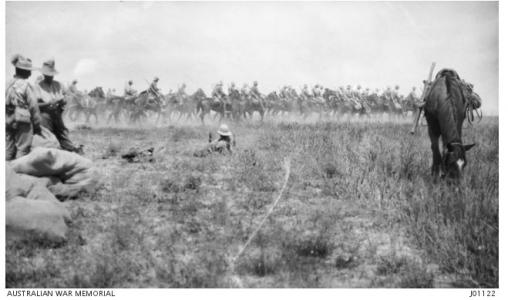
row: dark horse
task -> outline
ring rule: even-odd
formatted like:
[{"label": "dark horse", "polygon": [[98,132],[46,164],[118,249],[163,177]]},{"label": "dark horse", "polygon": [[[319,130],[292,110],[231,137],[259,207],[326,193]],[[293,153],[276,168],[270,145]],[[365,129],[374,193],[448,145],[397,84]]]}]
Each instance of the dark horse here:
[{"label": "dark horse", "polygon": [[[425,115],[428,125],[428,131],[431,142],[431,147],[433,154],[432,174],[437,177],[440,173],[443,177],[447,176],[451,178],[460,178],[467,163],[466,158],[466,151],[470,150],[475,144],[464,145],[462,139],[462,125],[467,113],[469,109],[477,109],[481,105],[477,96],[465,82],[461,80],[459,76],[454,70],[448,69],[442,69],[436,76],[425,99]],[[442,139],[443,151],[442,157],[439,148],[439,139],[440,135]]]}]

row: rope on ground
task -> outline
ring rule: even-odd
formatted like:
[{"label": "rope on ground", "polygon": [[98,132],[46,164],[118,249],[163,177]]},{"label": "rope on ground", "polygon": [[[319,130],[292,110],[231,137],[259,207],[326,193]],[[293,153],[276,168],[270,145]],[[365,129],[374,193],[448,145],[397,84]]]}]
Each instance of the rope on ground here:
[{"label": "rope on ground", "polygon": [[289,178],[291,167],[291,160],[287,157],[284,162],[284,168],[286,172],[283,185],[280,191],[278,196],[273,203],[271,207],[263,218],[261,222],[249,237],[245,244],[242,247],[238,253],[233,259],[230,264],[230,267],[233,272],[233,280],[241,289],[242,285],[241,280],[236,276],[234,271],[235,265],[237,261],[260,230],[266,221],[270,216],[273,212],[278,203],[282,197],[284,191],[285,191]]}]

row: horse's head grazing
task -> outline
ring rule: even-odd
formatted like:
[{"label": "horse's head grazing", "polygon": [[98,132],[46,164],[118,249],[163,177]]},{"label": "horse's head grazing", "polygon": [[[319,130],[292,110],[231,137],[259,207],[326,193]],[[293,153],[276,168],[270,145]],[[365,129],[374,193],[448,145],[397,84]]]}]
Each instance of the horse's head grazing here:
[{"label": "horse's head grazing", "polygon": [[453,179],[461,179],[464,169],[467,164],[466,155],[466,151],[470,150],[475,144],[464,145],[460,143],[449,143],[446,148],[445,153],[443,158],[444,174],[446,176]]}]

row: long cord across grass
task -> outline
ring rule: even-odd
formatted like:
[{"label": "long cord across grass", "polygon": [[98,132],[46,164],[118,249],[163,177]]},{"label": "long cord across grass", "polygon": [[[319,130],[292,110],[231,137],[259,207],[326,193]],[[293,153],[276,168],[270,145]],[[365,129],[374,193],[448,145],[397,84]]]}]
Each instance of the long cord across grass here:
[{"label": "long cord across grass", "polygon": [[291,167],[291,160],[287,157],[284,162],[284,168],[286,172],[283,185],[280,191],[278,196],[275,200],[272,205],[255,230],[251,234],[246,242],[237,254],[232,260],[230,264],[230,268],[233,273],[232,277],[234,281],[240,288],[243,287],[241,281],[234,273],[236,263],[251,242],[258,233],[266,221],[270,216],[273,212],[278,203],[282,197],[284,191],[285,191],[289,178]]}]

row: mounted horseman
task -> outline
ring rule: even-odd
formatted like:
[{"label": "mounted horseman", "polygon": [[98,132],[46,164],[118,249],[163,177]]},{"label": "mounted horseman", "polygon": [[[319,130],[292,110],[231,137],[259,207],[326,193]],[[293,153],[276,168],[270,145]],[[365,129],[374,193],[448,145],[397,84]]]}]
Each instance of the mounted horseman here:
[{"label": "mounted horseman", "polygon": [[168,101],[168,105],[172,105],[173,107],[171,110],[178,112],[178,116],[177,120],[180,120],[185,114],[186,120],[190,120],[194,116],[195,112],[195,108],[197,103],[196,97],[187,95],[186,90],[185,92],[186,86],[184,82],[178,89],[176,93],[173,94],[169,93],[167,99],[171,99]]},{"label": "mounted horseman", "polygon": [[162,107],[164,104],[164,97],[157,86],[159,79],[158,77],[155,77],[147,90],[143,91],[137,96],[135,100],[130,113],[130,122],[139,122],[143,118],[148,117],[147,112],[151,111],[158,115],[157,116],[156,123],[159,121],[162,111]]},{"label": "mounted horseman", "polygon": [[233,119],[237,121],[244,115],[245,111],[246,102],[247,102],[242,96],[240,92],[236,87],[235,83],[233,82],[232,81],[228,89],[228,98],[231,104],[231,110]]},{"label": "mounted horseman", "polygon": [[418,100],[419,98],[417,94],[417,88],[413,86],[411,92],[407,95],[403,101],[402,100],[403,111],[408,114],[408,113],[415,114],[418,109]]},{"label": "mounted horseman", "polygon": [[223,90],[223,82],[221,81],[216,84],[216,85],[212,93],[212,97],[213,97],[215,103],[220,105],[222,113],[221,114],[220,118],[222,119],[227,113],[231,111],[229,106],[229,110],[227,107],[229,102],[226,94]]},{"label": "mounted horseman", "polygon": [[214,86],[214,87],[210,98],[206,97],[201,89],[200,90],[203,94],[204,97],[200,97],[197,102],[196,111],[198,113],[201,120],[202,124],[204,124],[204,117],[212,111],[219,115],[221,120],[223,119],[225,110],[224,108],[227,96],[222,89],[222,80]]},{"label": "mounted horseman", "polygon": [[258,82],[254,81],[249,93],[249,100],[247,103],[247,111],[251,118],[256,111],[260,114],[261,120],[263,122],[265,109],[264,101],[263,97],[258,88]]}]

